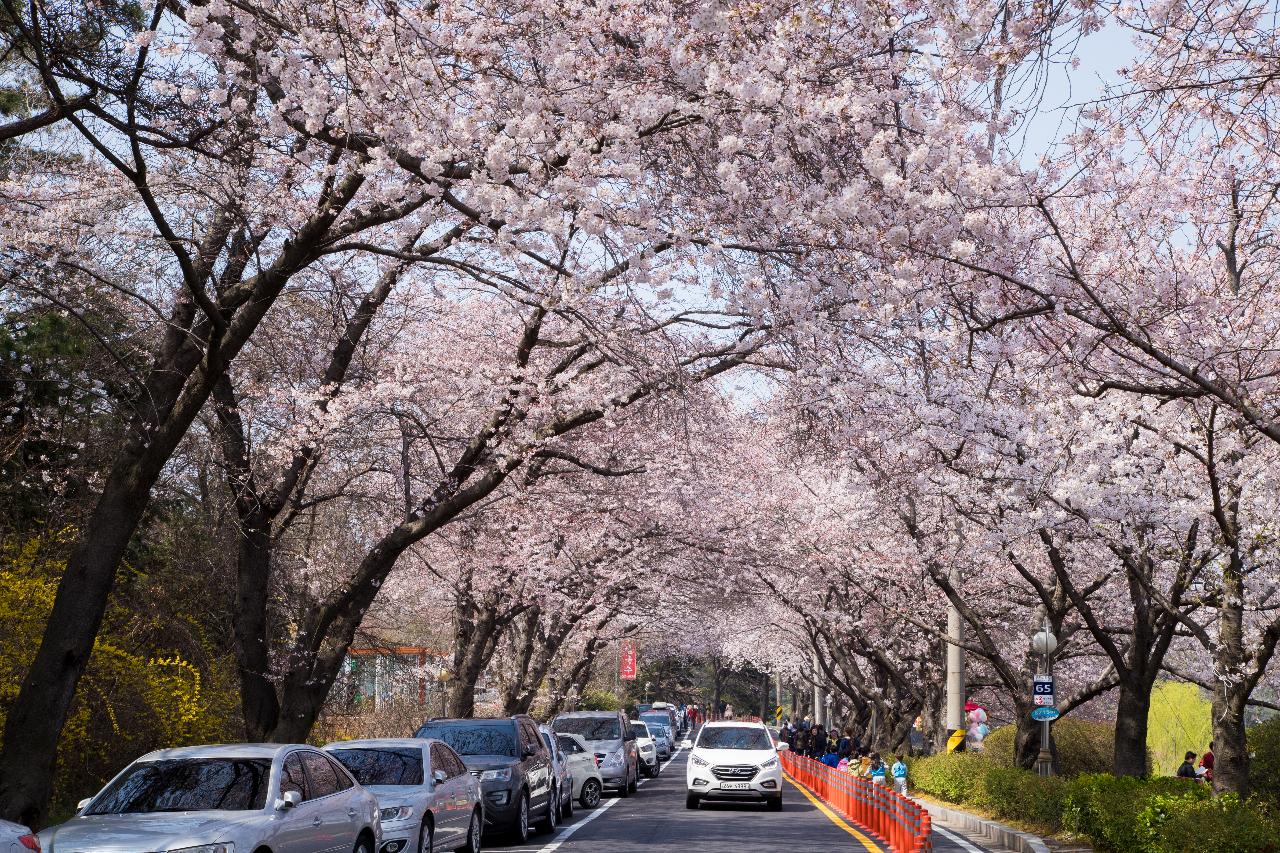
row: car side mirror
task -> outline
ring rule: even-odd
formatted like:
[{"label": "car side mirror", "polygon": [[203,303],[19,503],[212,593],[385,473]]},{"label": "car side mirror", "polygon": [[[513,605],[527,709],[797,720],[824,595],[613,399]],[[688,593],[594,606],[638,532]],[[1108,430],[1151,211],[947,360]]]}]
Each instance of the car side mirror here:
[{"label": "car side mirror", "polygon": [[444,783],[447,779],[447,775],[444,770],[438,769],[433,772],[433,778],[436,783]]},{"label": "car side mirror", "polygon": [[777,748],[777,752],[784,752],[789,750],[789,746],[787,742],[783,741],[778,743]]},{"label": "car side mirror", "polygon": [[78,812],[82,811],[89,806],[92,801],[92,797],[83,799],[77,804],[76,811]]},{"label": "car side mirror", "polygon": [[524,752],[524,757],[528,758],[536,756],[539,750],[534,746],[526,746]]},{"label": "car side mirror", "polygon": [[296,791],[287,791],[282,794],[281,798],[276,801],[276,809],[281,811],[291,809],[301,804],[302,800],[301,794]]}]

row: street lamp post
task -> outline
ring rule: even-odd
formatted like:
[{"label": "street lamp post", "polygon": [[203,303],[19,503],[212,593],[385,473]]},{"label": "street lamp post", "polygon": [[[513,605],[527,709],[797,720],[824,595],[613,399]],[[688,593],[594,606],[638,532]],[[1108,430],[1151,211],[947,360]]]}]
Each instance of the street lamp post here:
[{"label": "street lamp post", "polygon": [[[1044,673],[1052,677],[1052,660],[1051,656],[1057,645],[1057,639],[1051,631],[1046,619],[1043,629],[1033,635],[1031,642],[1033,652],[1043,656]],[[1038,776],[1053,776],[1053,763],[1050,736],[1051,720],[1041,720],[1041,740],[1040,749],[1034,766]]]}]

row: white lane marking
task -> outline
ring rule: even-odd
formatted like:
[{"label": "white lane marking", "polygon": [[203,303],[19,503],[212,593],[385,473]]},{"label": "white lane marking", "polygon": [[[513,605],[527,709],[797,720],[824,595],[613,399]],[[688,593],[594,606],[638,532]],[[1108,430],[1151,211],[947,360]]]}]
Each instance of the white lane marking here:
[{"label": "white lane marking", "polygon": [[971,843],[966,839],[948,830],[938,826],[932,826],[933,831],[941,834],[955,843],[968,853],[984,853],[981,849]]},{"label": "white lane marking", "polygon": [[[550,843],[540,849],[536,853],[553,853],[580,828],[594,820],[615,804],[623,800],[619,798],[613,798],[603,803],[581,820],[571,825],[563,827]],[[666,768],[680,753],[683,749],[679,749],[660,767],[660,772]],[[646,778],[637,782],[637,788],[650,780]]]}]

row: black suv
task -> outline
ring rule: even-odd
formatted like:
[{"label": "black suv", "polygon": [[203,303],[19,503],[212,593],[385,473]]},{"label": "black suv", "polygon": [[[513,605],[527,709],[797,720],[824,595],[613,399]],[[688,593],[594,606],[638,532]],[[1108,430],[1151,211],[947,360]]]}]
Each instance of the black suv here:
[{"label": "black suv", "polygon": [[540,815],[538,828],[549,833],[556,828],[560,795],[555,789],[556,780],[551,757],[533,719],[524,714],[500,719],[433,719],[426,722],[415,732],[415,737],[439,739],[447,743],[461,757],[469,772],[480,780],[484,799],[485,830],[509,832],[521,843],[526,843],[530,835],[531,815]]}]

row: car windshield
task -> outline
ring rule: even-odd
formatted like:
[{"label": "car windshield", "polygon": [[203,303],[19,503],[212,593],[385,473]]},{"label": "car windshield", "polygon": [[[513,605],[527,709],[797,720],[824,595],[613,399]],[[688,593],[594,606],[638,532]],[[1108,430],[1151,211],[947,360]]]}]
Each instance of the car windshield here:
[{"label": "car windshield", "polygon": [[559,735],[557,740],[562,751],[569,754],[574,754],[583,752],[582,747],[571,737],[564,735]]},{"label": "car windshield", "polygon": [[772,742],[763,728],[745,727],[710,727],[702,729],[697,744],[697,748],[712,749],[764,750],[772,748]]},{"label": "car windshield", "polygon": [[654,726],[664,726],[669,725],[669,719],[665,714],[652,717],[646,715],[642,715],[641,718],[647,725]]},{"label": "car windshield", "polygon": [[642,723],[633,721],[632,726],[635,736],[639,738],[650,738],[651,736],[646,725]]},{"label": "car windshield", "polygon": [[517,757],[514,724],[508,721],[496,721],[490,722],[467,720],[446,722],[427,722],[419,729],[415,736],[421,738],[432,738],[443,740],[461,756],[482,755],[493,755]]},{"label": "car windshield", "polygon": [[331,755],[344,765],[361,785],[422,785],[424,779],[422,753],[420,749],[408,748],[347,748],[330,750]]},{"label": "car windshield", "polygon": [[617,740],[621,739],[621,733],[617,717],[600,718],[586,717],[570,717],[554,720],[552,727],[555,731],[576,734],[588,741]]},{"label": "car windshield", "polygon": [[218,810],[257,810],[265,808],[271,767],[269,759],[227,758],[177,759],[135,764],[96,798],[86,814],[99,815]]}]

